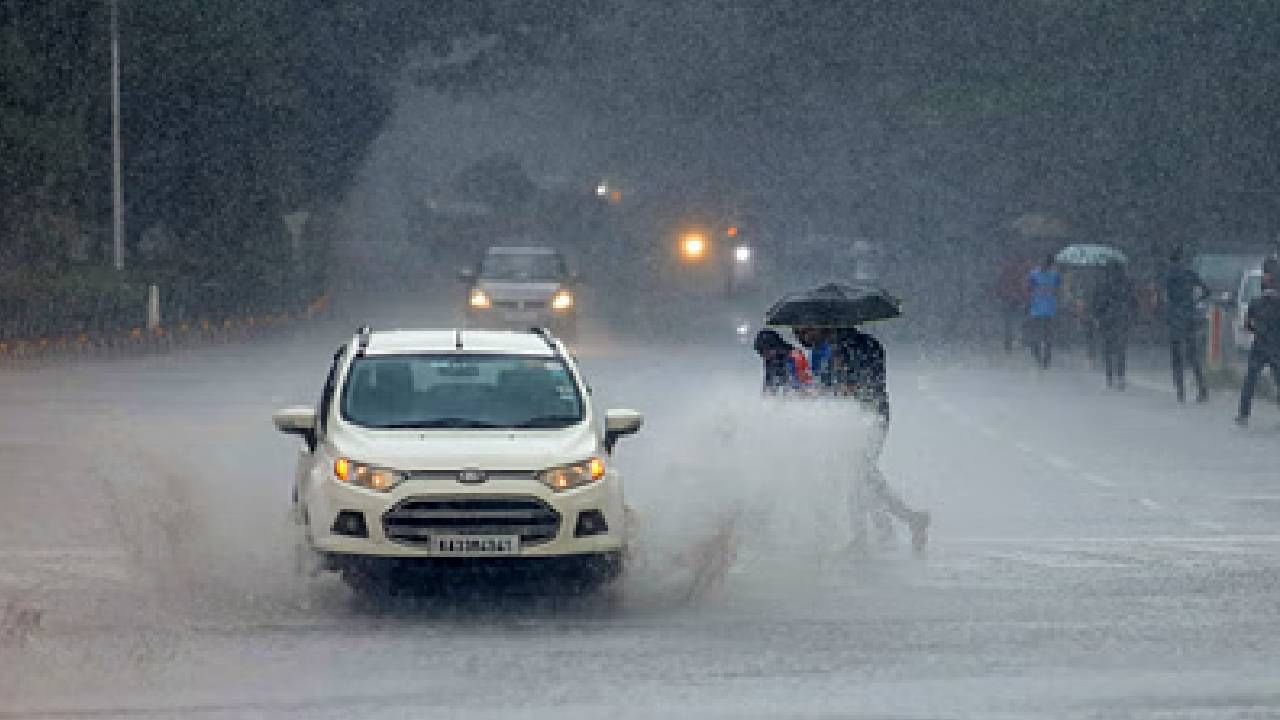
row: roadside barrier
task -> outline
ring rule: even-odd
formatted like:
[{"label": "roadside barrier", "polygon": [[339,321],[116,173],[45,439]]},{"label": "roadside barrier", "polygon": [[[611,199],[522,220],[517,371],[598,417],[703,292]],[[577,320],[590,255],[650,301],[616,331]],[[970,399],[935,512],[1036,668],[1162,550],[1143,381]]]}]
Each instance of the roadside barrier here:
[{"label": "roadside barrier", "polygon": [[241,342],[282,330],[324,314],[329,308],[329,295],[321,295],[299,311],[268,313],[218,319],[204,319],[151,328],[137,327],[110,332],[81,331],[57,336],[0,340],[0,366],[15,367],[35,367],[60,361],[73,361],[81,359],[101,359],[138,354],[161,353],[186,348]]}]

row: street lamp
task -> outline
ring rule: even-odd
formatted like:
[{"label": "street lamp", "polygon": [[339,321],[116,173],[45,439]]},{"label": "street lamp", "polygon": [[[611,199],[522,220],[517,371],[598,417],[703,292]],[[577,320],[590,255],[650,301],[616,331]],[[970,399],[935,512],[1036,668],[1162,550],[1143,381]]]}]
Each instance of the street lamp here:
[{"label": "street lamp", "polygon": [[113,256],[114,266],[117,271],[124,271],[124,222],[121,129],[120,82],[119,9],[119,0],[110,0],[111,87],[112,143],[112,178],[113,232]]},{"label": "street lamp", "polygon": [[703,260],[707,254],[708,246],[706,237],[703,233],[694,231],[686,233],[682,236],[680,244],[680,251],[681,255],[686,261],[695,262]]}]

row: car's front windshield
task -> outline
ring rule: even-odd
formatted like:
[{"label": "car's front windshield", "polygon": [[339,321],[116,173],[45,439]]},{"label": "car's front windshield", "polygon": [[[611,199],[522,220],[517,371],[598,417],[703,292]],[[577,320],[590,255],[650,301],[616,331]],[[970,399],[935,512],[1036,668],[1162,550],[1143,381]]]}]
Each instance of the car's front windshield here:
[{"label": "car's front windshield", "polygon": [[578,424],[584,420],[584,405],[573,376],[562,359],[513,355],[478,355],[440,354],[418,355],[367,356],[354,360],[342,392],[341,413],[346,421],[369,428],[449,428],[556,429]]},{"label": "car's front windshield", "polygon": [[565,275],[564,260],[558,255],[550,253],[490,253],[483,261],[480,274],[482,278],[492,280],[509,280],[524,281],[535,280],[556,281]]}]

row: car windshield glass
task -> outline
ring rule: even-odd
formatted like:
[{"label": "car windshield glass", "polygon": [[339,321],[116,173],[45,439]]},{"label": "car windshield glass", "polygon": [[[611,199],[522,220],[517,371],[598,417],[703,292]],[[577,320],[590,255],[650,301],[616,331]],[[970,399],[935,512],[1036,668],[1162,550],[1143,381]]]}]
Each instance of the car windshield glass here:
[{"label": "car windshield glass", "polygon": [[415,355],[369,356],[356,359],[349,372],[342,395],[341,413],[348,422],[371,428],[522,428],[553,429],[567,427],[583,421],[583,402],[572,374],[562,359],[507,355]]},{"label": "car windshield glass", "polygon": [[481,277],[494,280],[543,280],[554,281],[560,279],[564,274],[564,261],[559,255],[546,253],[530,253],[526,254],[508,253],[494,253],[486,256],[481,267]]}]

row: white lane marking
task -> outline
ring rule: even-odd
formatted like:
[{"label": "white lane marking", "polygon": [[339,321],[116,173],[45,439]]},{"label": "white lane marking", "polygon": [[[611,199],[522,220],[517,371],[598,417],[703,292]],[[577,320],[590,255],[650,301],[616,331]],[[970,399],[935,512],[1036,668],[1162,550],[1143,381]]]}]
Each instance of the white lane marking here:
[{"label": "white lane marking", "polygon": [[1149,511],[1158,512],[1163,510],[1163,505],[1152,499],[1148,498],[1138,498],[1137,502]]},{"label": "white lane marking", "polygon": [[1060,456],[1050,454],[1046,454],[1044,457],[1045,461],[1050,465],[1059,470],[1068,471],[1074,467],[1070,461]]},{"label": "white lane marking", "polygon": [[978,432],[989,439],[995,440],[1000,438],[1000,433],[992,427],[984,424],[978,424],[974,426]]},{"label": "white lane marking", "polygon": [[1162,393],[1173,394],[1173,389],[1168,385],[1149,380],[1139,377],[1130,376],[1126,378],[1128,384],[1139,387],[1144,389]]},{"label": "white lane marking", "polygon": [[1049,568],[1118,568],[1133,567],[1139,564],[1136,560],[1132,562],[1123,562],[1116,559],[1107,559],[1064,555],[1055,553],[1051,551],[1024,551],[1022,552],[994,552],[986,554],[986,558],[1015,562]]},{"label": "white lane marking", "polygon": [[1238,534],[1206,536],[1200,535],[1179,536],[1163,535],[1141,536],[1091,537],[1005,537],[981,538],[956,538],[948,540],[948,545],[994,545],[1017,544],[1033,546],[1040,545],[1051,545],[1068,547],[1074,545],[1130,545],[1227,544],[1280,544],[1280,534],[1265,534],[1247,535]]},{"label": "white lane marking", "polygon": [[1089,483],[1097,487],[1107,489],[1112,489],[1116,487],[1116,484],[1112,481],[1102,476],[1092,473],[1084,474],[1084,479]]},{"label": "white lane marking", "polygon": [[1227,499],[1232,502],[1249,503],[1253,502],[1262,503],[1275,503],[1280,502],[1280,495],[1267,495],[1255,495],[1229,496]]},{"label": "white lane marking", "polygon": [[1206,520],[1196,520],[1191,523],[1197,527],[1214,532],[1225,532],[1227,528],[1225,524]]}]

